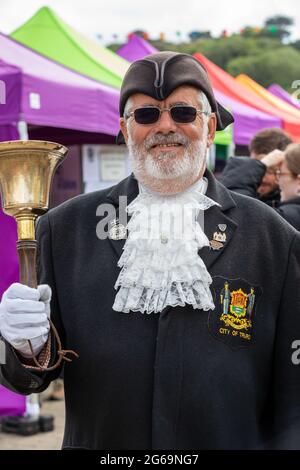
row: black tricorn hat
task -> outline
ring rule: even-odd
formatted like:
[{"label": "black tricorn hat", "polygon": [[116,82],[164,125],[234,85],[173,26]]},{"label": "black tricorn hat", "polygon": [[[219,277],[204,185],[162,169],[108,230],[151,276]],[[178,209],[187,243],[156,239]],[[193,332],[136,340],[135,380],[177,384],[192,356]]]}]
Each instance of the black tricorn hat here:
[{"label": "black tricorn hat", "polygon": [[[223,130],[234,121],[232,114],[216,101],[208,75],[204,66],[195,58],[188,54],[180,53],[169,51],[165,51],[149,55],[132,63],[126,73],[123,80],[120,95],[120,104],[119,106],[120,116],[123,116],[125,105],[129,97],[136,93],[142,93],[150,96],[158,100],[164,100],[177,88],[183,85],[193,86],[203,92],[206,96],[217,119],[217,130]],[[122,132],[120,131],[116,140],[118,144],[125,143]]]}]

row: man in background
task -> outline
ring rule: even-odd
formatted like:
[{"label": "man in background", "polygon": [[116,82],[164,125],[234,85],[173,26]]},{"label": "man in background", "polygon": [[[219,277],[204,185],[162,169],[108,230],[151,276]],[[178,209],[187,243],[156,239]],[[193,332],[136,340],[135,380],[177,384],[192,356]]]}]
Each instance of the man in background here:
[{"label": "man in background", "polygon": [[283,151],[292,141],[288,134],[281,129],[275,128],[267,128],[257,133],[251,141],[249,147],[250,157],[238,157],[230,158],[222,173],[220,180],[228,189],[246,195],[257,198],[270,206],[275,207],[280,203],[280,193],[276,176],[277,166],[270,166],[266,167],[265,163],[261,161],[266,155],[276,149]]}]

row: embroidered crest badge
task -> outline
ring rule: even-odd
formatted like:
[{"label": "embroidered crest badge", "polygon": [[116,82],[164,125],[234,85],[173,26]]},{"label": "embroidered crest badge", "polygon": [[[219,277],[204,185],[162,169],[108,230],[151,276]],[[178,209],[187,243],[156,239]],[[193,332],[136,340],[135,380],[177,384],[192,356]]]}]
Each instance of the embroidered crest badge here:
[{"label": "embroidered crest badge", "polygon": [[242,346],[252,341],[254,316],[257,303],[262,291],[260,287],[252,285],[242,279],[237,279],[227,280],[221,277],[216,276],[213,280],[213,286],[215,298],[215,310],[210,313],[208,326],[211,332],[218,338],[234,347]]}]

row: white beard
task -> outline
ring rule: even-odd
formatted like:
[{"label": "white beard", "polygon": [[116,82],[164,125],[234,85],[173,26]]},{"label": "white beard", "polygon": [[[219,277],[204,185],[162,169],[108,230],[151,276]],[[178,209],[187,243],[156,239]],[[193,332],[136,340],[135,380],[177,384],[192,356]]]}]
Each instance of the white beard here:
[{"label": "white beard", "polygon": [[[204,166],[206,161],[207,138],[208,130],[204,125],[203,135],[200,139],[194,142],[188,142],[187,138],[177,134],[172,134],[172,140],[169,136],[169,143],[177,139],[186,146],[183,156],[180,158],[177,157],[176,152],[162,152],[158,157],[154,157],[147,151],[147,139],[142,145],[136,145],[132,139],[130,132],[128,142],[129,156],[133,172],[138,180],[144,183],[147,176],[154,179],[163,180],[181,179],[182,183],[192,181]],[[162,165],[161,161],[167,159],[168,165]],[[168,143],[168,136],[163,137]]]}]

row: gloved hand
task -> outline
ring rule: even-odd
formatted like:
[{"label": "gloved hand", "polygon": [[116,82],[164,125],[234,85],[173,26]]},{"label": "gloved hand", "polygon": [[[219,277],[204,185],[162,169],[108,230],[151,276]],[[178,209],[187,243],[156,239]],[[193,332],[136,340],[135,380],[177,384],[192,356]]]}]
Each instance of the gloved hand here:
[{"label": "gloved hand", "polygon": [[48,319],[50,318],[50,312],[51,288],[47,285],[39,285],[37,289],[31,288],[19,283],[14,283],[4,292],[0,306],[0,331],[3,337],[17,350],[25,357],[30,357],[32,354],[27,340],[30,338],[35,355],[39,353],[42,349],[47,340],[50,327]]}]

